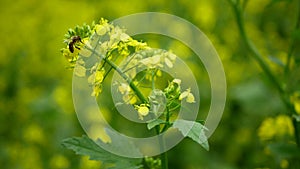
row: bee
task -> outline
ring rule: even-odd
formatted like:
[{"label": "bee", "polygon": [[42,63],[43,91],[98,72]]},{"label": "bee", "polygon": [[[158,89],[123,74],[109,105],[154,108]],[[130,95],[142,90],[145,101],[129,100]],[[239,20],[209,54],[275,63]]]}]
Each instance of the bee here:
[{"label": "bee", "polygon": [[79,42],[83,43],[81,40],[80,36],[72,36],[71,39],[70,43],[68,44],[70,52],[73,53],[74,51],[74,47],[78,49],[81,49],[79,47],[75,45],[78,41]]}]

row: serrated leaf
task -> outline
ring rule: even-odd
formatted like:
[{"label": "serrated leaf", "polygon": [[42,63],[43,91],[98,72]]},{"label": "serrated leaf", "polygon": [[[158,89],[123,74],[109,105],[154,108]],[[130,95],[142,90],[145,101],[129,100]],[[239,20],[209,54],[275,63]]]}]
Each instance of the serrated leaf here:
[{"label": "serrated leaf", "polygon": [[205,149],[208,151],[209,150],[209,146],[207,138],[204,132],[205,128],[207,130],[201,123],[196,123],[198,122],[185,120],[179,119],[181,120],[177,120],[173,123],[173,127],[178,129],[185,137],[189,137],[198,143]]},{"label": "serrated leaf", "polygon": [[158,125],[165,123],[165,121],[161,119],[153,119],[155,120],[148,121],[147,127],[148,129],[149,130],[153,128]]},{"label": "serrated leaf", "polygon": [[109,164],[114,164],[108,167],[110,168],[115,169],[138,169],[141,167],[140,162],[141,164],[141,159],[134,159],[123,157],[121,157],[106,151],[99,146],[92,140],[88,137],[84,135],[81,137],[76,137],[70,138],[63,140],[62,144],[63,146],[76,152],[76,154],[81,155],[86,155],[90,157],[90,160],[96,160],[101,161],[104,165]]}]

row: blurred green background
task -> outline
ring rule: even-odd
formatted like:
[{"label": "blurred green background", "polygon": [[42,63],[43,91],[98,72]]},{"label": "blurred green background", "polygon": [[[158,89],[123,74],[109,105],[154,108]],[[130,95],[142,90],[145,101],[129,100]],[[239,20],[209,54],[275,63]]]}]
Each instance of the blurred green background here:
[{"label": "blurred green background", "polygon": [[[132,0],[128,1],[114,0],[110,1],[98,0],[79,1],[63,0],[42,1],[36,0],[18,0],[12,1],[2,0],[0,8],[0,36],[1,40],[0,51],[0,132],[1,136],[0,145],[0,169],[93,169],[100,168],[100,163],[89,161],[87,157],[77,156],[72,152],[63,148],[60,143],[62,139],[73,136],[80,136],[84,134],[74,112],[71,93],[72,87],[72,71],[66,69],[67,62],[60,52],[64,46],[63,41],[64,35],[69,28],[85,23],[90,24],[93,20],[98,21],[101,17],[111,20],[130,14],[149,11],[156,12],[163,12],[179,16],[198,26],[210,39],[218,52],[225,68],[228,86],[228,94],[226,108],[221,122],[213,136],[209,139],[211,150],[207,152],[191,140],[186,139],[169,152],[169,161],[171,169],[199,169],[206,168],[210,169],[271,168],[290,168],[289,159],[273,153],[267,148],[267,142],[275,136],[277,142],[284,140],[293,140],[292,128],[290,118],[284,115],[286,110],[275,91],[264,75],[262,71],[249,54],[241,41],[230,4],[225,0],[214,0],[210,1],[198,0],[180,0],[166,1],[158,0],[146,1]],[[275,56],[279,60],[284,60],[289,47],[290,36],[296,17],[297,0],[249,0],[246,9],[246,28],[249,35],[264,56]],[[203,96],[203,112],[207,111],[209,106],[209,84],[205,75],[201,78],[202,68],[198,68],[192,60],[186,57],[194,72],[200,78],[199,83],[204,85],[200,89]],[[176,43],[166,45],[157,40],[157,47],[173,48],[176,53],[188,55],[189,51]],[[269,60],[272,70],[279,74],[283,73],[277,63]]]}]

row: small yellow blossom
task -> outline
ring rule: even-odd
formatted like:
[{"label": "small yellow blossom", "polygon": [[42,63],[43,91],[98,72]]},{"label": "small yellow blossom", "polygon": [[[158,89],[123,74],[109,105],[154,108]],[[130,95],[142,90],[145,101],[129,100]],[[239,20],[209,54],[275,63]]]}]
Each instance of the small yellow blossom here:
[{"label": "small yellow blossom", "polygon": [[97,84],[102,83],[102,82],[104,78],[105,72],[104,68],[103,70],[97,71],[92,74],[88,77],[88,83],[93,84]]},{"label": "small yellow blossom", "polygon": [[277,121],[275,121],[276,125],[276,128],[277,132],[276,132],[278,136],[291,135],[289,136],[293,135],[294,131],[294,130],[291,118],[288,116],[284,115],[281,115],[277,116],[275,120]]},{"label": "small yellow blossom", "polygon": [[289,164],[288,160],[284,159],[282,159],[280,163],[280,165],[282,169],[286,169],[289,168]]},{"label": "small yellow blossom", "polygon": [[118,89],[122,95],[123,94],[127,93],[131,90],[130,89],[129,85],[125,83],[121,83],[121,84],[118,88]]},{"label": "small yellow blossom", "polygon": [[93,96],[98,97],[98,96],[102,91],[102,85],[101,84],[99,85],[94,85],[92,94],[90,95]]},{"label": "small yellow blossom", "polygon": [[174,54],[170,52],[168,54],[169,58],[173,61],[175,61],[175,60],[177,56]]},{"label": "small yellow blossom", "polygon": [[120,38],[121,41],[126,41],[130,39],[130,36],[125,33],[121,33]]},{"label": "small yellow blossom", "polygon": [[80,65],[76,65],[74,69],[74,74],[79,77],[85,77],[86,73],[86,68],[85,67]]},{"label": "small yellow blossom", "polygon": [[80,162],[79,169],[97,169],[101,168],[101,163],[100,161],[90,160],[88,156],[82,156],[80,160]]},{"label": "small yellow blossom", "polygon": [[103,80],[105,72],[104,68],[103,70],[99,71],[96,71],[95,76],[95,82],[97,83],[101,83]]},{"label": "small yellow blossom", "polygon": [[90,50],[86,48],[82,48],[80,52],[80,56],[86,57],[90,57],[92,55],[92,51],[90,51]]},{"label": "small yellow blossom", "polygon": [[158,66],[162,67],[160,66],[162,66],[160,63],[161,56],[159,55],[154,55],[154,56],[146,58],[141,60],[140,62],[149,68],[154,68]]},{"label": "small yellow blossom", "polygon": [[142,121],[143,120],[143,116],[147,116],[149,113],[149,109],[146,104],[141,104],[140,106],[136,106],[137,112],[138,110],[139,117]]},{"label": "small yellow blossom", "polygon": [[25,129],[23,135],[24,135],[24,139],[29,142],[41,143],[45,141],[45,136],[43,131],[41,127],[35,124],[32,124],[30,125],[26,128]]},{"label": "small yellow blossom", "polygon": [[98,23],[95,27],[96,33],[101,36],[102,35],[103,35],[107,32],[107,28],[105,26],[101,25],[98,25]]},{"label": "small yellow blossom", "polygon": [[192,89],[188,88],[187,90],[180,94],[179,99],[180,100],[184,99],[185,98],[186,98],[186,102],[190,103],[194,103],[195,101],[194,95],[192,94],[190,90]]},{"label": "small yellow blossom", "polygon": [[160,76],[161,78],[162,74],[161,70],[157,70],[156,74],[159,78]]},{"label": "small yellow blossom", "polygon": [[122,99],[123,99],[123,101],[127,104],[131,104],[132,105],[136,103],[137,101],[137,97],[135,95],[131,94],[125,94]]},{"label": "small yellow blossom", "polygon": [[294,130],[292,122],[290,117],[286,115],[280,115],[274,118],[267,118],[263,121],[258,130],[258,135],[259,137],[262,141],[267,140],[273,139],[275,137],[282,137],[288,135],[293,135]]},{"label": "small yellow blossom", "polygon": [[179,79],[173,79],[173,81],[172,82],[177,84],[180,85],[181,84],[181,80]]},{"label": "small yellow blossom", "polygon": [[166,65],[170,68],[174,67],[173,66],[173,64],[166,56],[165,61]]},{"label": "small yellow blossom", "polygon": [[272,118],[266,118],[262,123],[259,128],[258,131],[258,135],[261,140],[267,140],[271,139],[275,136],[276,132],[276,130],[274,128],[275,124],[275,120]]},{"label": "small yellow blossom", "polygon": [[290,98],[291,101],[294,105],[295,110],[299,115],[300,113],[300,92],[295,92]]},{"label": "small yellow blossom", "polygon": [[94,84],[95,78],[95,73],[91,74],[88,78],[88,83],[90,84]]},{"label": "small yellow blossom", "polygon": [[191,93],[189,93],[186,99],[187,102],[190,103],[194,103],[195,101],[194,95]]},{"label": "small yellow blossom", "polygon": [[67,158],[61,155],[55,155],[50,161],[50,166],[54,169],[66,169],[70,167],[70,163]]}]

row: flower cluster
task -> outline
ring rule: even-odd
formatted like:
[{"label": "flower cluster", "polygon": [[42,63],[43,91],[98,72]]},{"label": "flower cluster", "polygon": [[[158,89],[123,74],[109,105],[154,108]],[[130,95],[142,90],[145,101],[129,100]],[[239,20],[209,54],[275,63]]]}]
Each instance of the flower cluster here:
[{"label": "flower cluster", "polygon": [[293,129],[292,121],[290,117],[285,115],[280,115],[272,119],[271,117],[265,119],[260,126],[258,130],[258,135],[260,139],[264,141],[269,140],[271,140],[277,138],[281,138],[285,136],[292,136],[294,132],[294,127]]},{"label": "flower cluster", "polygon": [[[101,18],[99,24],[92,24],[92,26],[84,25],[80,27],[79,25],[74,29],[70,29],[65,36],[67,38],[65,41],[66,47],[62,49],[63,56],[65,56],[69,62],[71,68],[74,68],[74,74],[79,77],[84,77],[88,76],[88,82],[93,88],[92,96],[97,96],[101,93],[102,89],[102,83],[105,78],[112,68],[112,65],[107,63],[109,61],[113,63],[117,62],[117,59],[120,57],[126,58],[131,54],[137,51],[148,48],[146,43],[139,42],[133,39],[125,33],[125,30],[111,24],[109,24],[107,20]],[[76,47],[72,53],[70,50],[70,39],[75,36],[80,36],[83,41],[74,43]],[[96,59],[96,61],[92,64],[89,63]]]},{"label": "flower cluster", "polygon": [[[169,69],[173,68],[177,58],[172,52],[158,49],[152,49],[145,43],[135,40],[125,33],[125,30],[111,24],[106,19],[101,19],[98,24],[92,24],[92,26],[84,25],[82,27],[78,26],[74,29],[70,29],[66,35],[66,46],[62,51],[74,70],[74,75],[81,78],[87,78],[88,83],[92,88],[91,96],[97,97],[102,91],[102,85],[105,79],[113,69],[122,77],[123,81],[117,81],[113,83],[118,85],[117,90],[122,96],[123,103],[133,105],[136,110],[141,120],[146,116],[150,114],[157,117],[163,113],[169,115],[179,109],[182,101],[189,103],[194,103],[195,99],[190,88],[186,89],[181,93],[181,79],[173,79],[166,88],[153,94],[148,97],[144,97],[145,93],[140,91],[140,89],[147,90],[142,84],[151,84],[148,88],[155,91],[156,88],[155,83],[156,79],[164,74],[160,69]],[[74,41],[74,37],[80,40]]]}]

